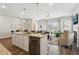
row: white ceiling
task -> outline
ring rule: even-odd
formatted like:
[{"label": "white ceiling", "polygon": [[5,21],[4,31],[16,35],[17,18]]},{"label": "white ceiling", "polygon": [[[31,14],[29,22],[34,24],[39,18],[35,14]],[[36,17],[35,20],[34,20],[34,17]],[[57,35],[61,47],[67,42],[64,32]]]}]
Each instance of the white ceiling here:
[{"label": "white ceiling", "polygon": [[[37,5],[34,3],[0,3],[0,15],[5,15],[10,16],[21,17],[22,16],[22,12],[24,12],[23,8],[26,8],[25,17],[28,18],[37,18],[39,15],[39,18],[46,18],[46,17],[49,13],[51,16],[49,17],[57,17],[64,16],[68,16],[72,15],[72,14],[75,9],[77,5],[77,3],[55,3],[51,6],[49,6],[49,3],[39,3],[39,8],[38,6],[39,10],[39,14],[37,17]],[[1,8],[2,5],[5,5],[7,7],[5,9]]]}]

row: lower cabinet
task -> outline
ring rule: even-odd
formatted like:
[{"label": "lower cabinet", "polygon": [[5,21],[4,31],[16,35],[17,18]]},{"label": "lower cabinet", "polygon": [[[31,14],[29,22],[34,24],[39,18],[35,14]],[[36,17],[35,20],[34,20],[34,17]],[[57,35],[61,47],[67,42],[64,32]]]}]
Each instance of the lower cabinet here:
[{"label": "lower cabinet", "polygon": [[24,35],[15,34],[13,35],[12,36],[12,43],[16,46],[28,52],[29,52],[29,41],[28,37]]},{"label": "lower cabinet", "polygon": [[18,38],[18,44],[19,42],[18,47],[20,47],[22,50],[23,48],[23,42],[22,35],[19,35]]},{"label": "lower cabinet", "polygon": [[28,36],[21,34],[23,35],[19,34],[13,34],[12,37],[12,43],[16,46],[26,51],[27,52],[29,52],[29,54],[34,55],[46,55],[47,53],[47,47],[48,49],[47,44],[48,46],[47,40],[47,36],[39,37],[32,36]]},{"label": "lower cabinet", "polygon": [[16,46],[18,46],[19,42],[18,41],[17,35],[15,34],[13,34],[12,37],[12,43]]},{"label": "lower cabinet", "polygon": [[29,40],[27,36],[24,36],[23,39],[23,48],[24,50],[29,52]]}]

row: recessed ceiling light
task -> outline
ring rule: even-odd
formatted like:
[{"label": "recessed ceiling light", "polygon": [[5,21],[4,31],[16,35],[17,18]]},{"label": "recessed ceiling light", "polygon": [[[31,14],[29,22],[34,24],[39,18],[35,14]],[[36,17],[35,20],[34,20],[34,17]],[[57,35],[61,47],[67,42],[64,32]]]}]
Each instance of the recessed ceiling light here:
[{"label": "recessed ceiling light", "polygon": [[53,4],[54,3],[49,3],[49,6],[52,6]]},{"label": "recessed ceiling light", "polygon": [[39,20],[39,18],[36,18],[36,20]]},{"label": "recessed ceiling light", "polygon": [[4,5],[1,7],[4,9],[7,7]]},{"label": "recessed ceiling light", "polygon": [[25,20],[22,20],[22,22],[25,22]]}]

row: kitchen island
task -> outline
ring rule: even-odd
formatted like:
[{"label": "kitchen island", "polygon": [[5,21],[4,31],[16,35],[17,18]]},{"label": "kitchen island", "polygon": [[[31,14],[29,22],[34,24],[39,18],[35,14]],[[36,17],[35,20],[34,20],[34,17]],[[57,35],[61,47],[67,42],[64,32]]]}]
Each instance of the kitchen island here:
[{"label": "kitchen island", "polygon": [[14,32],[12,35],[12,41],[13,45],[14,45],[24,50],[30,54],[33,55],[46,55],[47,53],[47,43],[48,45],[47,38],[47,34],[36,33],[28,32]]}]

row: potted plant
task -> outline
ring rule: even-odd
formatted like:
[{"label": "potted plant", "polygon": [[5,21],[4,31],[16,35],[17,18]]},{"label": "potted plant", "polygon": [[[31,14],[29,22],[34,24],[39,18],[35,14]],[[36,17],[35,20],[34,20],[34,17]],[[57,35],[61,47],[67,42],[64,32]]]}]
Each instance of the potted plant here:
[{"label": "potted plant", "polygon": [[55,37],[59,37],[62,33],[60,31],[53,33],[57,36]]}]

